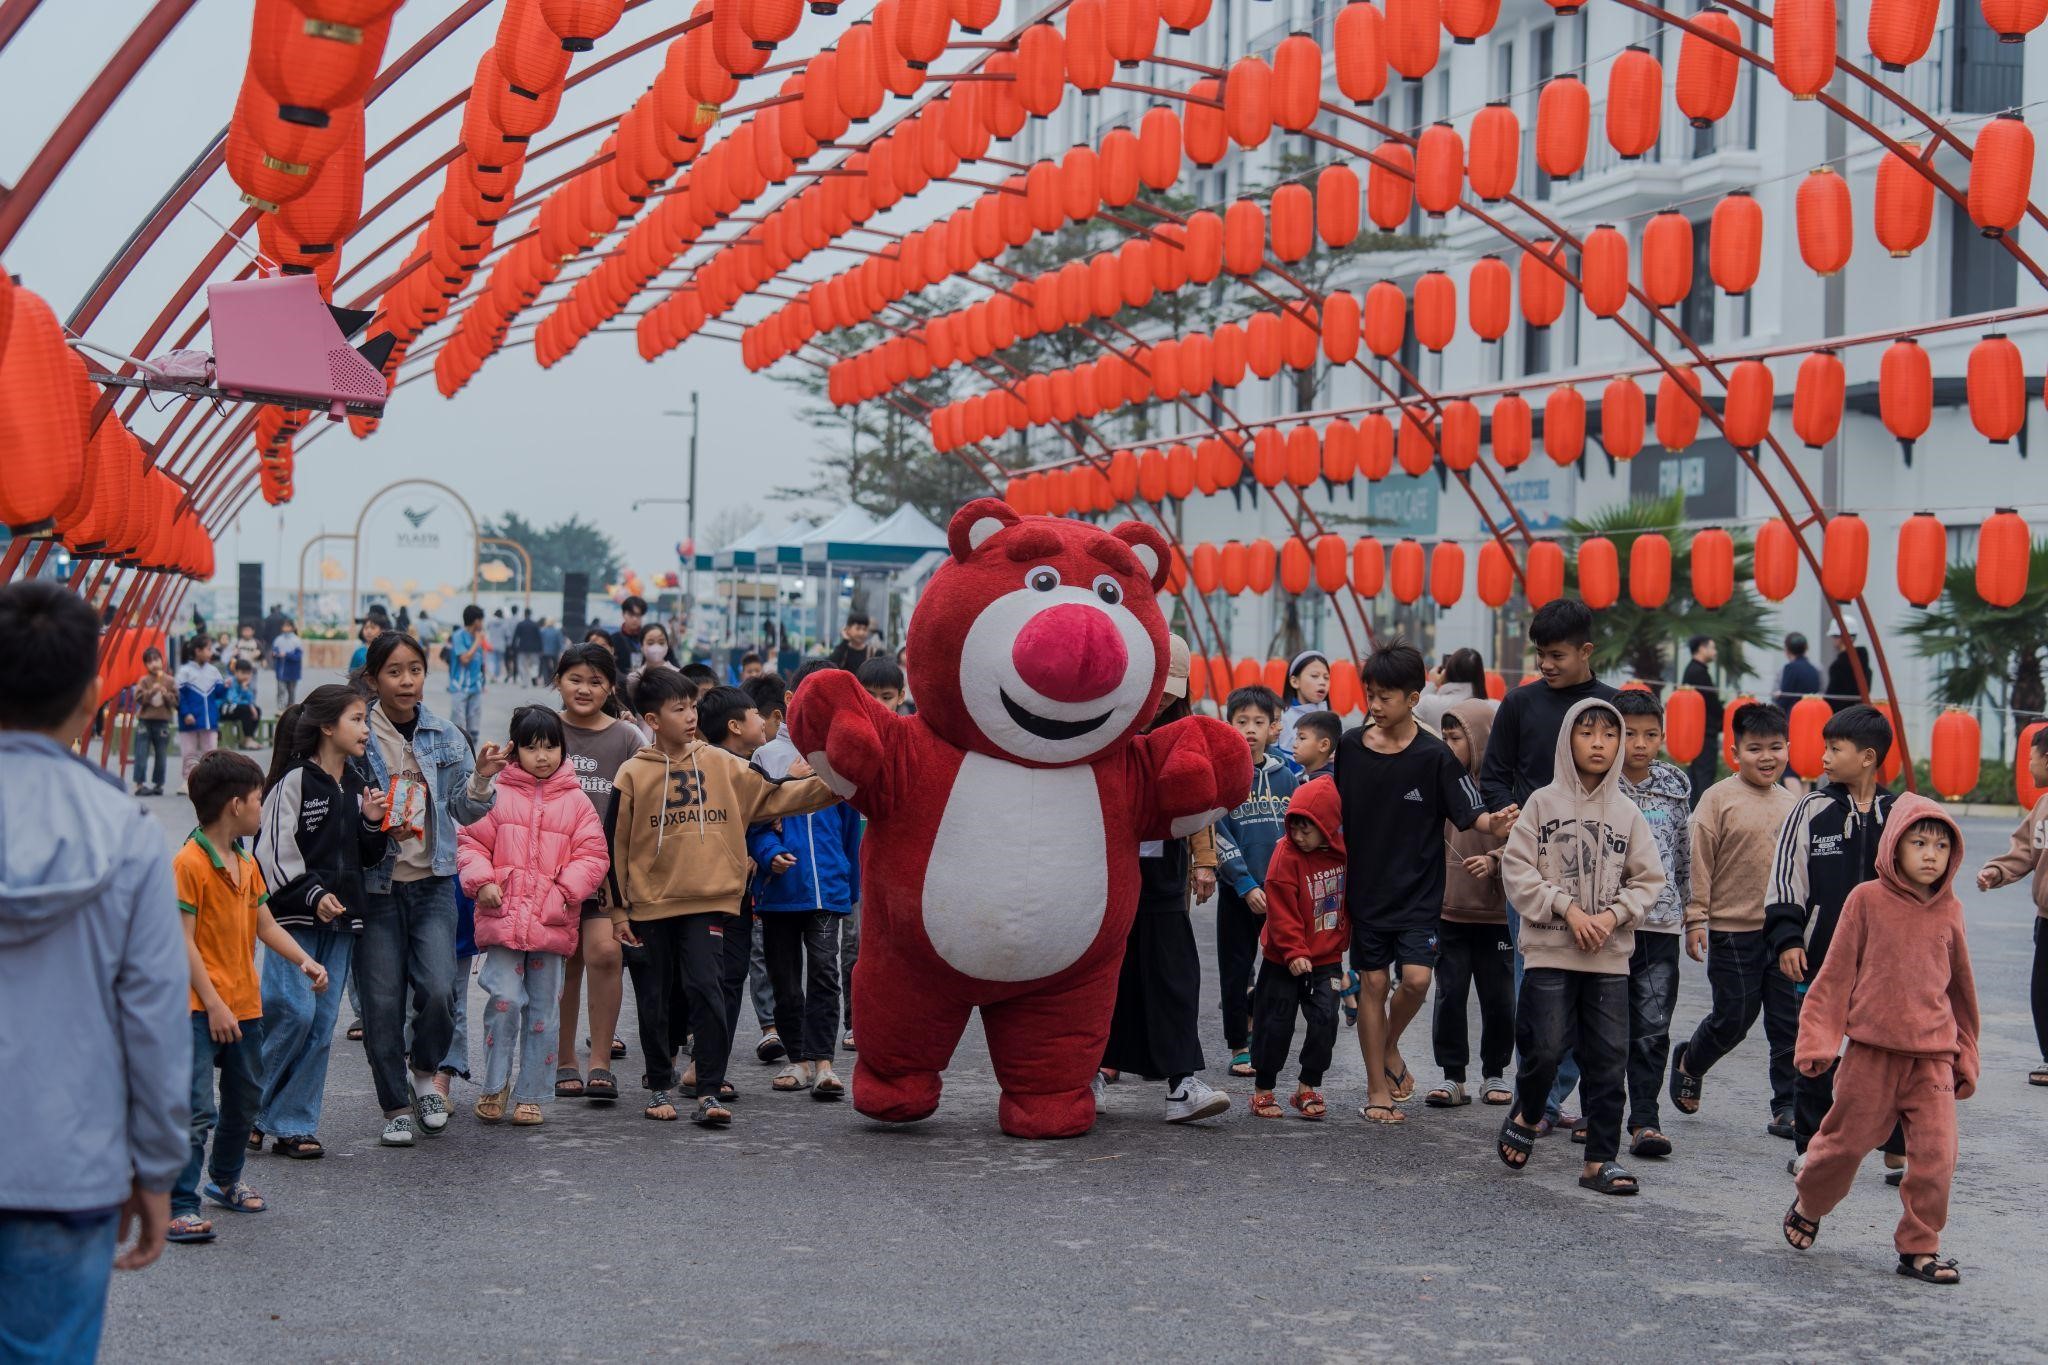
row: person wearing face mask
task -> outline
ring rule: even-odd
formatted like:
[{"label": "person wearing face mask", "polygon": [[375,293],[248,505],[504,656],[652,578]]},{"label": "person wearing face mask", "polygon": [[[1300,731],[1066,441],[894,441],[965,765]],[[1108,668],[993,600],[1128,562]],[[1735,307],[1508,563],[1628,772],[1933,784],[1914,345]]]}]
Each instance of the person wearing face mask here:
[{"label": "person wearing face mask", "polygon": [[640,641],[641,666],[631,671],[622,690],[623,695],[630,696],[645,671],[652,668],[662,668],[674,670],[679,667],[672,658],[669,634],[664,626],[650,622],[644,627]]}]

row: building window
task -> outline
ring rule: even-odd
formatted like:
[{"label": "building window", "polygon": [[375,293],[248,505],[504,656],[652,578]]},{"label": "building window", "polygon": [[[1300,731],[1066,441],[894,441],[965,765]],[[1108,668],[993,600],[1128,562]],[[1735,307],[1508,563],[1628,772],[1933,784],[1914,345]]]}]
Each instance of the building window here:
[{"label": "building window", "polygon": [[1494,99],[1503,100],[1511,98],[1515,91],[1515,45],[1511,39],[1497,40],[1494,53]]},{"label": "building window", "polygon": [[1996,240],[1982,237],[1963,205],[1948,201],[1948,228],[1950,236],[1950,316],[1960,316],[2013,307],[2017,296],[2017,262]]},{"label": "building window", "polygon": [[1520,325],[1522,337],[1521,354],[1521,375],[1528,376],[1541,374],[1550,370],[1550,339],[1552,328],[1533,328],[1524,321]]},{"label": "building window", "polygon": [[1952,85],[1948,93],[1950,110],[1957,112],[1995,113],[2022,103],[2024,45],[2002,43],[1985,22],[1979,6],[1956,6],[1950,40],[1954,57]]},{"label": "building window", "polygon": [[1532,73],[1535,82],[1539,84],[1556,74],[1555,25],[1545,24],[1532,31],[1534,69]]},{"label": "building window", "polygon": [[1710,260],[1710,240],[1711,220],[1694,222],[1694,255],[1690,293],[1681,301],[1678,323],[1693,340],[1703,346],[1711,344],[1715,338],[1716,287],[1712,278]]}]

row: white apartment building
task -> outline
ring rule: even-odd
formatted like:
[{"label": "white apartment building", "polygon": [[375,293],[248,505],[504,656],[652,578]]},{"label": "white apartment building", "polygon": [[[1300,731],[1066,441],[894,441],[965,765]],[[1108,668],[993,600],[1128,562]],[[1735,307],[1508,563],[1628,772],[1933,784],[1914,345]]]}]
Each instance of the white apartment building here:
[{"label": "white apartment building", "polygon": [[[1692,129],[1672,100],[1681,32],[1606,0],[1564,17],[1539,0],[1505,0],[1493,32],[1470,47],[1444,42],[1437,68],[1418,83],[1394,75],[1370,115],[1411,133],[1440,118],[1464,128],[1487,101],[1510,100],[1524,132],[1519,192],[1576,234],[1610,222],[1630,237],[1632,266],[1649,215],[1676,206],[1695,221],[1694,291],[1677,311],[1681,325],[1713,356],[1788,346],[2048,302],[2042,290],[1950,200],[1938,196],[1929,240],[1908,259],[1890,259],[1870,225],[1879,146],[1815,102],[1796,102],[1770,76],[1744,64],[1733,111],[1710,130]],[[1791,432],[1790,405],[1800,353],[1771,360],[1779,403],[1774,430],[1825,507],[1861,512],[1871,528],[1870,610],[1885,637],[1916,751],[1924,756],[1931,670],[1893,630],[1911,610],[1895,590],[1893,551],[1899,522],[1919,508],[1936,512],[1950,528],[1951,560],[1973,556],[1977,525],[1995,506],[2016,506],[2048,535],[2048,452],[2029,449],[2039,414],[2015,442],[1995,447],[1976,433],[1962,404],[1966,354],[1985,331],[2005,331],[2022,348],[2036,401],[2048,355],[2048,325],[2035,318],[1929,336],[1936,387],[1933,424],[1908,461],[1876,415],[1879,344],[1845,349],[1849,410],[1834,444],[1807,451]],[[1633,462],[1611,462],[1597,445],[1599,392],[1612,374],[1647,359],[1613,322],[1590,316],[1574,295],[1556,326],[1531,331],[1519,316],[1500,344],[1482,344],[1466,329],[1464,283],[1469,262],[1490,251],[1516,254],[1487,227],[1461,213],[1433,225],[1415,215],[1410,231],[1441,236],[1426,250],[1363,254],[1333,283],[1359,292],[1381,277],[1404,284],[1437,267],[1459,282],[1460,335],[1444,354],[1405,356],[1423,384],[1439,395],[1518,381],[1538,414],[1552,382],[1579,379],[1589,405],[1587,454],[1576,467],[1558,468],[1540,450],[1503,480],[1527,521],[1540,531],[1634,497],[1682,489],[1689,524],[1753,525],[1772,511],[1767,496],[1709,425],[1683,454],[1663,452],[1653,435]],[[1999,45],[1970,0],[1948,7],[1928,56],[1904,73],[1884,73],[1867,51],[1864,0],[1845,0],[1840,50],[1972,142],[1986,117],[2048,91],[2048,33],[2022,45]],[[1319,483],[1307,495],[1346,533],[1374,535],[1463,542],[1471,556],[1486,532],[1458,485],[1397,470],[1387,480],[1331,495]],[[1289,32],[1309,32],[1328,49],[1338,0],[1219,0],[1210,22],[1192,36],[1162,36],[1161,54],[1222,65],[1246,52],[1267,53]],[[1512,680],[1519,674],[1523,604],[1486,609],[1468,586],[1457,606],[1375,604],[1376,628],[1400,630],[1429,650],[1474,644]],[[1664,61],[1665,89],[1659,145],[1639,162],[1621,162],[1604,137],[1605,70],[1620,50],[1640,42]],[[1817,278],[1798,257],[1793,200],[1805,172],[1831,161],[1851,182],[1857,239],[1849,267],[1832,281]],[[1538,87],[1553,74],[1582,73],[1594,97],[1588,162],[1569,182],[1550,183],[1533,162]],[[1722,194],[1752,190],[1767,225],[1758,286],[1743,298],[1723,296],[1708,276],[1709,217]],[[1127,91],[1068,97],[1054,118],[1030,124],[1015,145],[1026,162],[1135,121],[1150,99]],[[1218,209],[1246,186],[1271,182],[1273,158],[1285,152],[1333,160],[1334,150],[1277,130],[1264,147],[1184,177],[1181,188]],[[1184,541],[1285,537],[1288,526],[1267,499],[1195,498],[1182,510]],[[1268,653],[1283,609],[1279,594],[1213,600],[1236,655]],[[1775,631],[1806,633],[1822,670],[1833,652],[1819,587],[1802,565],[1800,589],[1776,609]],[[1291,374],[1248,380],[1229,399],[1247,421],[1296,408]],[[1315,405],[1326,410],[1379,401],[1383,395],[1353,368],[1324,376]],[[1855,109],[1901,140],[1919,131],[1873,93],[1839,78],[1834,90]],[[1312,593],[1300,612],[1310,644],[1343,648],[1325,605]],[[1180,90],[1195,78],[1184,70],[1154,64],[1119,77]],[[1364,148],[1378,135],[1326,112],[1319,127]],[[1989,754],[2010,745],[2009,732],[1990,707],[1981,714]],[[1767,692],[1780,659],[1765,650],[1745,687]],[[1499,217],[1526,236],[1540,232],[1523,212],[1499,205]],[[1936,163],[1960,187],[1968,171],[1947,152]],[[2048,260],[2045,235],[2022,229],[2018,240]],[[1766,449],[1763,460],[1790,502],[1797,497]],[[1033,443],[1038,459],[1060,458],[1052,443]],[[1632,302],[1626,315],[1648,332],[1646,313]],[[1344,102],[1330,73],[1323,98]],[[1657,375],[1639,381],[1654,398]]]}]

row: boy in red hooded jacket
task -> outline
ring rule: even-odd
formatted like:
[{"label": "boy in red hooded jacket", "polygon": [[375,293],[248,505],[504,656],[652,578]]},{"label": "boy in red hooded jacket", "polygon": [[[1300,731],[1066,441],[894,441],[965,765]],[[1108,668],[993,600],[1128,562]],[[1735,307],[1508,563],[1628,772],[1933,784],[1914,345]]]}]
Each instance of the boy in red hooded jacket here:
[{"label": "boy in red hooded jacket", "polygon": [[1856,885],[1844,905],[1825,963],[1814,980],[1802,1009],[1795,1063],[1802,1075],[1817,1076],[1834,1064],[1846,1034],[1833,1103],[1812,1140],[1783,1224],[1787,1242],[1802,1250],[1814,1244],[1820,1221],[1846,1196],[1861,1160],[1899,1124],[1905,1132],[1907,1165],[1900,1189],[1904,1210],[1895,1233],[1899,1274],[1940,1285],[1960,1282],[1955,1260],[1938,1255],[1957,1153],[1956,1102],[1973,1094],[1979,1074],[1979,1015],[1960,902],[1951,888],[1964,851],[1959,828],[1941,805],[1912,793],[1899,797],[1883,829],[1875,880]]},{"label": "boy in red hooded jacket", "polygon": [[1272,1091],[1291,1045],[1297,1012],[1306,1022],[1298,1088],[1289,1102],[1304,1119],[1321,1120],[1328,1110],[1318,1088],[1334,1051],[1343,955],[1351,939],[1345,903],[1345,863],[1340,796],[1334,783],[1305,783],[1294,791],[1285,819],[1286,837],[1274,850],[1264,885],[1267,909],[1260,945],[1263,958],[1253,996],[1252,1058],[1256,1085],[1250,1108],[1255,1117],[1278,1118],[1284,1114]]}]

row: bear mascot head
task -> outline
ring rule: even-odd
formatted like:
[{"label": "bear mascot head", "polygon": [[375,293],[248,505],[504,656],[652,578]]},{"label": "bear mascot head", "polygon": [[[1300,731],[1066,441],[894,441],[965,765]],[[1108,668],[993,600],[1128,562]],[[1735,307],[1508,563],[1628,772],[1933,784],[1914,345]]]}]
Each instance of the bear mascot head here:
[{"label": "bear mascot head", "polygon": [[970,501],[952,520],[947,534],[952,557],[935,572],[912,617],[907,634],[907,659],[920,714],[939,736],[959,748],[1030,766],[1062,766],[1093,761],[1142,728],[1156,708],[1169,663],[1167,624],[1156,597],[1169,569],[1168,546],[1157,530],[1128,521],[1107,532],[1066,518],[1023,518],[999,499]]}]

